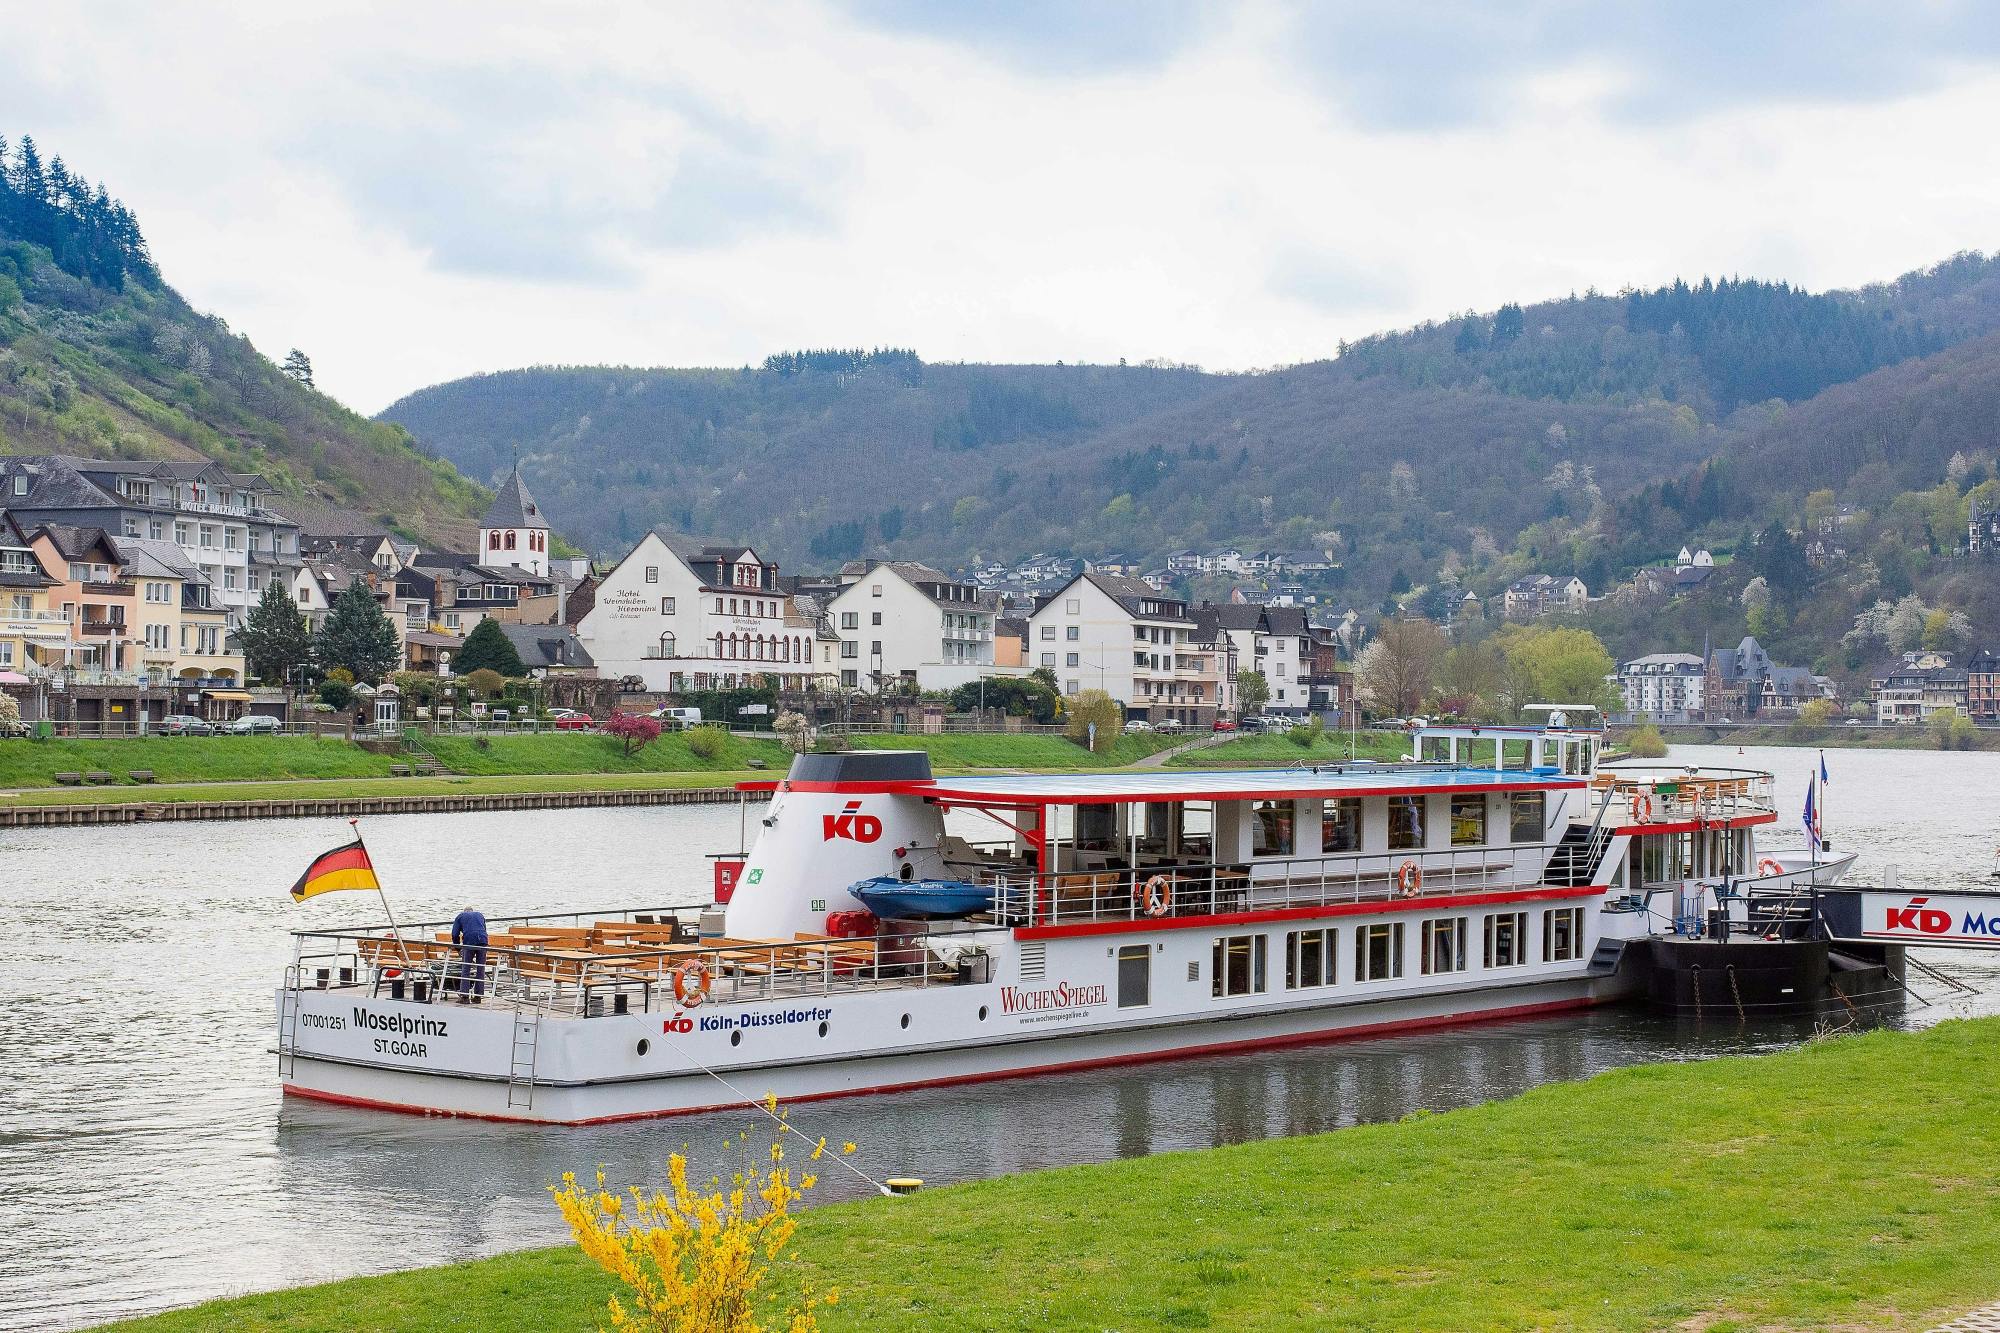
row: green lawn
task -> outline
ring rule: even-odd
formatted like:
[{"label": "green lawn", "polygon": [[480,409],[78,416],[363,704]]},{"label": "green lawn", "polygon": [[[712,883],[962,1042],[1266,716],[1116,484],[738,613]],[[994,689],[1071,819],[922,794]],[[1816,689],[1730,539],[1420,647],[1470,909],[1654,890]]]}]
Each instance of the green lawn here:
[{"label": "green lawn", "polygon": [[780,775],[789,767],[790,756],[779,743],[724,734],[720,751],[713,759],[702,759],[690,751],[686,733],[669,732],[627,756],[616,738],[583,732],[556,732],[536,735],[440,735],[424,737],[424,743],[445,765],[465,775],[514,774],[711,772],[746,770],[750,759],[761,759]]},{"label": "green lawn", "polygon": [[316,799],[361,796],[471,794],[506,792],[556,793],[560,792],[730,787],[740,780],[773,778],[770,772],[706,770],[664,773],[515,775],[365,778],[342,780],[247,782],[93,788],[52,788],[0,794],[0,805],[137,804],[168,802]]},{"label": "green lawn", "polygon": [[[1315,1136],[1036,1173],[815,1210],[805,1217],[793,1248],[815,1287],[838,1286],[841,1300],[820,1316],[828,1330],[932,1327],[994,1329],[1329,1328],[1383,1330],[1923,1329],[2000,1296],[2000,1160],[1990,1149],[2000,1112],[2000,1020],[1948,1022],[1921,1034],[1869,1033],[1770,1055],[1629,1068],[1488,1105]],[[227,1301],[119,1327],[158,1333],[222,1330],[586,1330],[603,1324],[606,1283],[569,1248]]]},{"label": "green lawn", "polygon": [[183,782],[387,776],[393,757],[373,754],[341,739],[298,736],[223,736],[215,737],[152,737],[108,740],[58,739],[44,740],[0,739],[0,788],[53,786],[55,772],[111,771],[123,783],[130,770],[152,770],[159,782]]},{"label": "green lawn", "polygon": [[939,769],[1008,768],[1039,769],[1121,768],[1187,738],[1149,733],[1118,736],[1107,751],[1096,755],[1059,734],[916,734],[857,734],[849,739],[855,749],[923,749]]},{"label": "green lawn", "polygon": [[[1166,762],[1175,767],[1204,767],[1240,765],[1288,766],[1301,763],[1325,763],[1349,758],[1349,737],[1347,732],[1323,732],[1311,747],[1301,747],[1286,733],[1266,733],[1244,736],[1174,757]],[[1359,759],[1398,760],[1411,751],[1412,740],[1403,732],[1359,731],[1354,756]]]}]

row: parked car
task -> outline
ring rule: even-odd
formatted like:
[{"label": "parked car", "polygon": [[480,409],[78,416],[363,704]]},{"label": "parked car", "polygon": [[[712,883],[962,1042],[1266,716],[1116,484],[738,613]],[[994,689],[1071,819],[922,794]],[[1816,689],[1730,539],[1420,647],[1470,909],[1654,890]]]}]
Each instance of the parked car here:
[{"label": "parked car", "polygon": [[1261,733],[1267,729],[1265,721],[1262,717],[1253,715],[1240,719],[1236,729],[1246,733]]},{"label": "parked car", "polygon": [[1236,721],[1217,718],[1212,725],[1212,732],[1232,732],[1238,729]]},{"label": "parked car", "polygon": [[1127,734],[1133,734],[1150,732],[1155,729],[1150,722],[1144,719],[1131,719],[1124,722],[1123,731]]},{"label": "parked car", "polygon": [[1155,732],[1171,734],[1179,732],[1182,728],[1182,723],[1172,719],[1165,719],[1154,725]]},{"label": "parked car", "polygon": [[650,715],[669,729],[687,729],[702,725],[703,719],[700,709],[691,707],[663,707],[653,711]]},{"label": "parked car", "polygon": [[225,733],[233,735],[256,735],[277,734],[282,731],[282,725],[279,719],[266,715],[257,715],[253,714],[240,717],[226,724],[222,729]]},{"label": "parked car", "polygon": [[559,730],[590,730],[596,725],[595,720],[590,716],[575,710],[565,709],[551,709],[549,715],[553,728]]},{"label": "parked car", "polygon": [[189,715],[167,715],[153,729],[160,734],[171,735],[196,735],[205,736],[215,734],[216,728],[213,724],[197,716]]}]

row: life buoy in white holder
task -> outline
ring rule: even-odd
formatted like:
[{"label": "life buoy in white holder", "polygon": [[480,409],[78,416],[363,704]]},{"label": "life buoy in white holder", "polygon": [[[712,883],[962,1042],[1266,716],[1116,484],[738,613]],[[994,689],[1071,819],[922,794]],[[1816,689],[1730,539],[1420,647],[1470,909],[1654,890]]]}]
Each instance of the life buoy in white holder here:
[{"label": "life buoy in white holder", "polygon": [[1634,796],[1632,803],[1633,816],[1637,823],[1646,824],[1653,822],[1654,812],[1654,802],[1651,794],[1642,792]]},{"label": "life buoy in white holder", "polygon": [[700,959],[688,959],[675,968],[673,975],[673,985],[676,1001],[684,1007],[697,1007],[707,996],[711,981],[711,974],[708,965]]},{"label": "life buoy in white holder", "polygon": [[1422,869],[1414,859],[1406,859],[1398,868],[1396,875],[1398,895],[1405,898],[1413,898],[1420,892],[1422,883]]},{"label": "life buoy in white holder", "polygon": [[1144,914],[1149,917],[1156,918],[1165,916],[1172,906],[1173,882],[1164,874],[1155,874],[1145,882],[1142,889]]}]

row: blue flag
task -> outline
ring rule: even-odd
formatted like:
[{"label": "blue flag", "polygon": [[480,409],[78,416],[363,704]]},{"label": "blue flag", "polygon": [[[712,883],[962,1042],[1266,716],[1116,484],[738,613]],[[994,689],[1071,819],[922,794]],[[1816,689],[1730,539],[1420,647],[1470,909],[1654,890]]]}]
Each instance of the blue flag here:
[{"label": "blue flag", "polygon": [[1821,844],[1820,822],[1816,804],[1817,777],[1810,779],[1803,814],[1803,827],[1811,850],[1817,853]]}]

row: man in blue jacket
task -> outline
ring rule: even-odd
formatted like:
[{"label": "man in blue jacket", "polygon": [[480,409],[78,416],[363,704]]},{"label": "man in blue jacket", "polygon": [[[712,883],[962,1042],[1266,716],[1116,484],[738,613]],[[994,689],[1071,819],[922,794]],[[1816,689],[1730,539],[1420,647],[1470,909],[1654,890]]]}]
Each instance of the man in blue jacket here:
[{"label": "man in blue jacket", "polygon": [[482,1003],[484,991],[484,967],[486,960],[488,937],[486,921],[482,913],[472,906],[466,906],[454,919],[452,925],[452,943],[459,948],[459,962],[457,982],[460,1003]]}]

